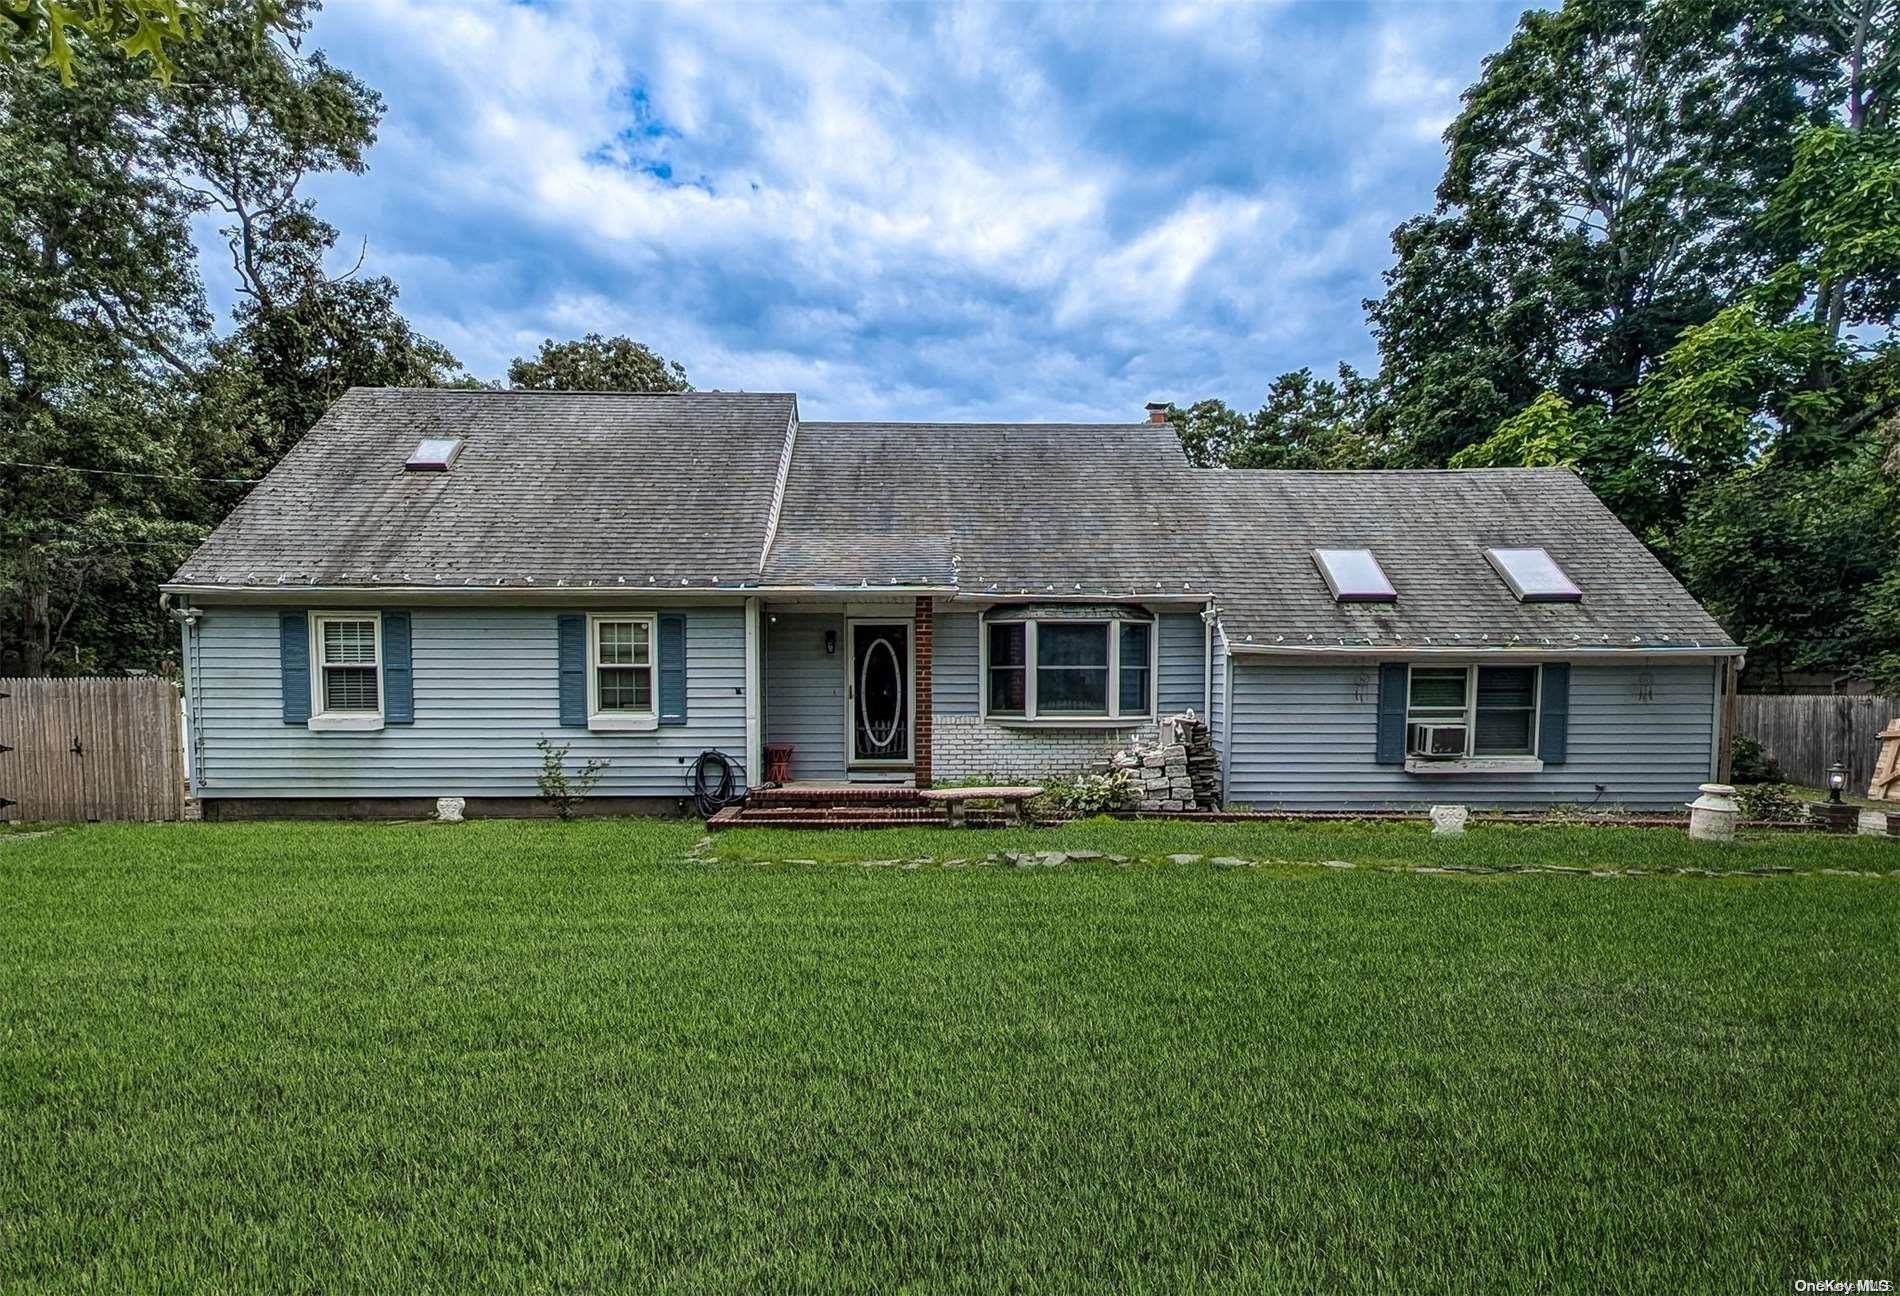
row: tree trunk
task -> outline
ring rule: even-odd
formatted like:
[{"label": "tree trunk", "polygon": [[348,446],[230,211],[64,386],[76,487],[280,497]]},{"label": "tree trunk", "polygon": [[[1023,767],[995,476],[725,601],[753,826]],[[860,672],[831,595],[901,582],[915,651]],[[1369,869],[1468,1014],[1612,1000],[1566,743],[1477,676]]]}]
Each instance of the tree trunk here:
[{"label": "tree trunk", "polygon": [[49,613],[50,589],[42,583],[32,582],[26,586],[24,602],[25,613],[21,646],[21,669],[24,676],[32,677],[45,675],[51,632]]}]

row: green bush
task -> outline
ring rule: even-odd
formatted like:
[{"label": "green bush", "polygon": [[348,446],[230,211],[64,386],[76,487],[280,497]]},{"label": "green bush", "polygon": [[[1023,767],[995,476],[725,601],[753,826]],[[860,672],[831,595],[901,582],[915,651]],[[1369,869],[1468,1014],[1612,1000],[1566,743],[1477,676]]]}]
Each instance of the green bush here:
[{"label": "green bush", "polygon": [[1736,785],[1782,783],[1785,776],[1759,739],[1737,735],[1731,740],[1731,782]]},{"label": "green bush", "polygon": [[1795,789],[1784,783],[1758,783],[1738,787],[1735,798],[1744,820],[1776,822],[1800,822],[1808,817],[1807,803],[1796,794]]}]

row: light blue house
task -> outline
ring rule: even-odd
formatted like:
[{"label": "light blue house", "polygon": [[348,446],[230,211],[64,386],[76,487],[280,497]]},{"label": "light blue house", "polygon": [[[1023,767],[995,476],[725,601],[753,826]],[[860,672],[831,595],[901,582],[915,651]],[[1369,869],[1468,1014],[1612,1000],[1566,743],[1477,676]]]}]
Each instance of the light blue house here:
[{"label": "light blue house", "polygon": [[1725,705],[1742,652],[1574,475],[1560,471],[1284,473],[1192,469],[1166,423],[979,425],[801,423],[791,395],[357,390],[343,398],[164,586],[168,606],[183,625],[193,789],[211,818],[260,814],[417,814],[441,795],[467,797],[471,814],[534,812],[541,739],[608,762],[592,803],[601,810],[682,810],[701,753],[722,752],[743,784],[763,781],[767,748],[790,747],[789,779],[802,783],[883,785],[1070,774],[1189,711],[1211,725],[1226,803],[1257,808],[1377,809],[1456,801],[1476,806],[1679,806],[1722,765]]}]

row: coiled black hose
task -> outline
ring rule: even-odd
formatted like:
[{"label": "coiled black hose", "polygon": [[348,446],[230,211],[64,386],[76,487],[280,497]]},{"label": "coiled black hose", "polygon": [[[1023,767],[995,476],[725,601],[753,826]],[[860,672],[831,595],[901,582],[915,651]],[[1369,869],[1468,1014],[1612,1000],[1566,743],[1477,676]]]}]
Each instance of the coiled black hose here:
[{"label": "coiled black hose", "polygon": [[722,752],[710,749],[701,753],[692,767],[690,784],[698,812],[704,818],[709,818],[723,808],[745,799],[745,792],[738,790],[737,767],[734,761]]}]

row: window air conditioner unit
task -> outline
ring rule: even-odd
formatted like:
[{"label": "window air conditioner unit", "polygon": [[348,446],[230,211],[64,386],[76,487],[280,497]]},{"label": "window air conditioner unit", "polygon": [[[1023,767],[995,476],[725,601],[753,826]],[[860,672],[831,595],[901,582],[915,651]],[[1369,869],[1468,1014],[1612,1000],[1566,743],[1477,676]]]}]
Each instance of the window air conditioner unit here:
[{"label": "window air conditioner unit", "polygon": [[1415,723],[1408,725],[1408,754],[1429,759],[1447,759],[1462,758],[1466,753],[1468,727],[1464,722],[1446,723]]}]

